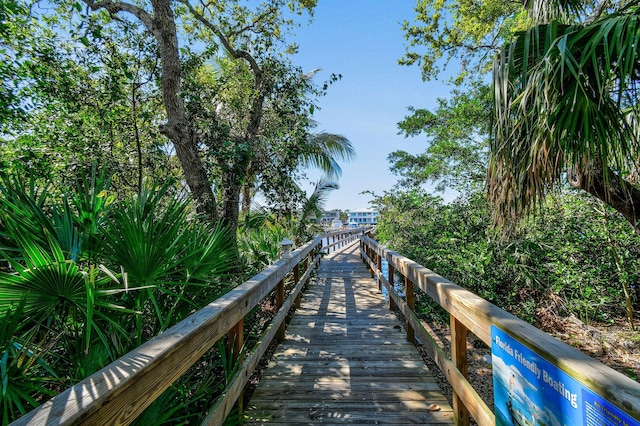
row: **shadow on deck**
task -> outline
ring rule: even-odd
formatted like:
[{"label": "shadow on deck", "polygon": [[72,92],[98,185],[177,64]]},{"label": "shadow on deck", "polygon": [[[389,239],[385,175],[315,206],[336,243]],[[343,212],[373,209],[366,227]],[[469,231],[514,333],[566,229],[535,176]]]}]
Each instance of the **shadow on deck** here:
[{"label": "shadow on deck", "polygon": [[285,340],[280,344],[248,406],[244,417],[247,424],[262,423],[281,424],[350,423],[373,424],[454,424],[452,410],[414,346],[408,342],[396,316],[388,309],[388,305],[360,258],[358,244],[354,243],[327,256],[321,264],[317,277],[311,284],[288,327]]}]

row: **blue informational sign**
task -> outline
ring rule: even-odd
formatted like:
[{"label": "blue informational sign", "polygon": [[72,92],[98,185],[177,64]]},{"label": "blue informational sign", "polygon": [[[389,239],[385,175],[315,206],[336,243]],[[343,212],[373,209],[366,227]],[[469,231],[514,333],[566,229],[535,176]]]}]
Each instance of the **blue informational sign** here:
[{"label": "blue informational sign", "polygon": [[495,326],[492,326],[492,347],[494,398],[496,425],[532,426],[536,425],[597,426],[640,426],[640,422],[590,390],[573,378]]}]

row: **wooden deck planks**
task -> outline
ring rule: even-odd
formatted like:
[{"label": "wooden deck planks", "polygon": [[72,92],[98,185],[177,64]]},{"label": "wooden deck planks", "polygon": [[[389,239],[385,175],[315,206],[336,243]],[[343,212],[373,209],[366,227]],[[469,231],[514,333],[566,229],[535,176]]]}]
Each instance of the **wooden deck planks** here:
[{"label": "wooden deck planks", "polygon": [[[329,255],[322,261],[318,276],[310,286],[288,327],[285,341],[279,346],[249,404],[245,417],[245,424],[344,424],[454,424],[452,410],[415,348],[408,342],[395,315],[389,311],[387,303],[359,257],[357,242]],[[441,410],[432,412],[432,404],[439,406]]]}]

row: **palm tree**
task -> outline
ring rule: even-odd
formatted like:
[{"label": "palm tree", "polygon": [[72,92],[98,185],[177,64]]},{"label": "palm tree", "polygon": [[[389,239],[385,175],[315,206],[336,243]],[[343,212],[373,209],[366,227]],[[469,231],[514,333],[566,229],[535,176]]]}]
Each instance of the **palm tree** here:
[{"label": "palm tree", "polygon": [[343,161],[347,162],[355,159],[356,154],[353,146],[349,140],[343,136],[322,132],[324,133],[314,134],[310,136],[307,141],[307,150],[300,155],[301,167],[312,167],[321,170],[329,180],[336,180],[342,175],[342,170],[337,161]]},{"label": "palm tree", "polygon": [[316,183],[313,193],[308,198],[302,207],[298,215],[294,233],[296,240],[296,244],[298,245],[312,237],[315,234],[321,233],[323,230],[315,221],[321,217],[325,202],[329,193],[334,190],[339,189],[339,185],[335,182],[330,180],[325,176]]},{"label": "palm tree", "polygon": [[[301,168],[316,168],[323,172],[325,176],[323,180],[328,180],[335,181],[341,176],[342,170],[339,164],[340,161],[348,162],[354,159],[356,155],[354,147],[346,137],[340,135],[323,132],[316,134],[311,134],[304,142],[304,148],[297,158],[295,159]],[[242,196],[242,211],[245,216],[249,211],[251,201],[255,187],[256,176],[254,170],[247,173],[250,178],[247,179],[243,187]]]},{"label": "palm tree", "polygon": [[495,58],[493,83],[495,96],[494,135],[491,142],[488,175],[488,196],[494,202],[496,222],[509,223],[534,210],[547,193],[565,177],[572,186],[585,190],[614,208],[626,218],[636,231],[640,232],[640,189],[638,185],[639,153],[638,100],[637,85],[640,80],[640,8],[636,2],[614,8],[608,0],[587,10],[582,2],[574,0],[533,1],[524,1],[534,25],[531,29],[517,34],[512,42],[503,47]]}]

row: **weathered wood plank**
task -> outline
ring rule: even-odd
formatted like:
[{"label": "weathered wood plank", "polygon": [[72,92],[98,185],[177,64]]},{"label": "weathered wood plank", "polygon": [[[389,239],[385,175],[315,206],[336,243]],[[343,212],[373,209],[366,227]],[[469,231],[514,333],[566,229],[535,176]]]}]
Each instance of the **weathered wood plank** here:
[{"label": "weathered wood plank", "polygon": [[361,411],[357,411],[347,406],[334,407],[292,410],[286,407],[279,410],[255,411],[256,422],[266,422],[283,421],[289,424],[299,424],[305,422],[324,423],[328,421],[335,421],[339,423],[356,424],[387,424],[396,425],[400,423],[427,424],[451,424],[452,413],[437,411],[431,411],[404,410],[400,412],[365,409]]},{"label": "weathered wood plank", "polygon": [[344,378],[334,378],[328,379],[325,377],[304,378],[303,380],[287,380],[282,376],[278,376],[273,380],[266,380],[260,384],[263,390],[282,391],[283,395],[289,392],[295,392],[311,390],[325,390],[334,392],[343,391],[366,391],[385,392],[390,390],[394,390],[433,391],[439,390],[435,382],[427,382],[419,380],[411,380],[405,377],[397,378],[396,376],[396,380],[384,380],[380,377],[366,378],[358,378],[349,376]]},{"label": "weathered wood plank", "polygon": [[350,365],[342,366],[327,366],[326,363],[317,361],[311,365],[295,364],[269,365],[269,373],[262,378],[267,378],[280,376],[291,377],[291,375],[298,377],[303,377],[310,380],[316,376],[322,377],[328,374],[338,378],[352,377],[356,378],[365,377],[379,377],[383,379],[390,377],[395,378],[404,372],[406,368],[413,368],[416,374],[429,374],[429,370],[424,370],[419,366],[409,366],[405,364],[399,367],[380,365],[363,366],[359,367]]},{"label": "weathered wood plank", "polygon": [[[337,358],[344,358],[344,355],[327,352],[309,352],[301,350],[293,350],[289,349],[285,355],[276,354],[273,358],[296,361],[302,356],[304,357],[305,361],[322,361]],[[373,354],[368,354],[365,352],[360,353],[362,354],[348,356],[350,361],[382,361],[391,362],[389,361],[394,354],[380,352]],[[415,355],[408,355],[408,354],[401,357],[395,356],[392,362],[400,363],[416,359]]]},{"label": "weathered wood plank", "polygon": [[448,404],[446,399],[440,390],[421,391],[409,390],[394,390],[386,392],[374,392],[370,390],[351,390],[345,391],[309,389],[311,390],[291,391],[285,391],[285,393],[281,393],[277,390],[262,391],[253,397],[247,407],[252,410],[260,406],[260,401],[280,401],[284,403],[292,403],[292,407],[298,404],[303,404],[312,405],[319,401],[325,402],[334,401],[334,403],[359,402],[366,404],[376,404],[380,402],[385,402],[397,404],[396,410],[403,409],[403,405],[408,401],[420,401],[437,404],[447,411]]},{"label": "weathered wood plank", "polygon": [[[379,412],[383,411],[392,412],[397,410],[396,402],[382,401],[364,402],[360,401],[334,402],[331,406],[325,401],[315,401],[310,406],[309,402],[296,400],[283,402],[278,398],[273,398],[269,400],[260,400],[260,403],[263,408],[276,409],[280,409],[286,407],[296,410],[314,408],[326,408],[343,407],[355,411],[367,411],[367,410]],[[401,403],[406,410],[418,409],[427,411],[431,404],[424,400],[406,400]],[[442,398],[441,402],[446,403],[446,399]]]},{"label": "weathered wood plank", "polygon": [[280,344],[249,405],[245,420],[247,424],[267,422],[274,424],[338,423],[371,424],[453,424],[453,411],[414,347],[409,343],[394,314],[389,312],[387,303],[368,274],[357,253],[359,245],[353,244],[331,254],[323,260],[317,278],[302,298],[301,305],[288,326],[284,342]]}]

